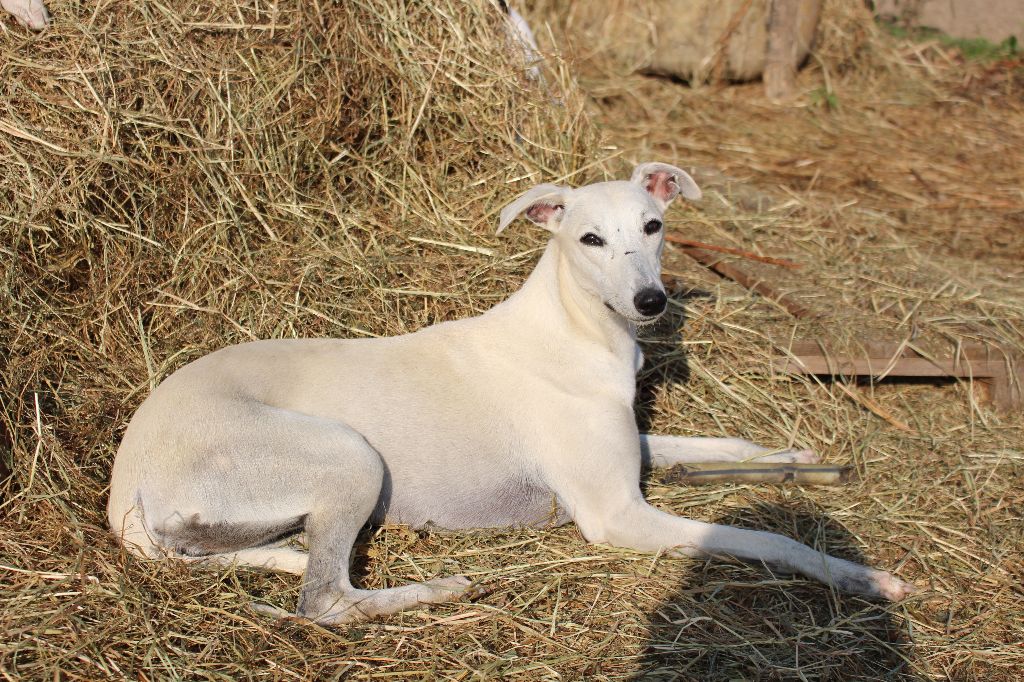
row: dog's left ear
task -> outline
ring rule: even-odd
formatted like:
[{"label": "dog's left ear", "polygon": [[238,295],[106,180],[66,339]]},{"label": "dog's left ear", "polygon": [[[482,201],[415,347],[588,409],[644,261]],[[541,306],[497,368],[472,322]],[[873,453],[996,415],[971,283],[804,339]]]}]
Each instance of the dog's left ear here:
[{"label": "dog's left ear", "polygon": [[553,232],[557,229],[565,210],[566,201],[572,189],[568,187],[551,184],[542,184],[532,188],[518,197],[501,210],[498,235],[521,214],[525,213],[528,219],[532,222]]},{"label": "dog's left ear", "polygon": [[637,166],[632,173],[631,181],[641,186],[656,200],[663,210],[680,194],[688,200],[697,200],[702,197],[702,192],[689,174],[677,167],[667,164],[655,162],[647,162]]}]

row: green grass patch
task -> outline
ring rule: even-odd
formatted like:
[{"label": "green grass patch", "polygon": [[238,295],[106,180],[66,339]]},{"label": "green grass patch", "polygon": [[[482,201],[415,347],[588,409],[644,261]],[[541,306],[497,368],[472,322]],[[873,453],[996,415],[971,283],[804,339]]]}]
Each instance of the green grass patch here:
[{"label": "green grass patch", "polygon": [[879,20],[880,25],[891,35],[898,39],[919,42],[923,42],[936,40],[944,46],[957,48],[966,59],[974,61],[986,62],[1017,57],[1020,53],[1017,36],[1010,36],[998,44],[982,38],[975,38],[969,39],[952,37],[936,29],[925,27],[908,27],[893,21]]}]

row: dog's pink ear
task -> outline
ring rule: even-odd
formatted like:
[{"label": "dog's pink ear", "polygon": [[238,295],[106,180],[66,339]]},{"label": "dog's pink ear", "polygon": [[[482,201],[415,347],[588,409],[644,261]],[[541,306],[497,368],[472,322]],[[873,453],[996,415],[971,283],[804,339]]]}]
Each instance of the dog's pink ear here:
[{"label": "dog's pink ear", "polygon": [[534,223],[552,231],[556,230],[564,214],[566,201],[572,190],[568,187],[551,184],[541,184],[530,189],[502,209],[497,233],[501,233],[504,229],[520,215],[525,213],[526,217]]},{"label": "dog's pink ear", "polygon": [[699,200],[702,196],[702,192],[690,175],[681,169],[671,165],[657,162],[647,162],[637,166],[632,173],[631,181],[643,187],[664,209],[679,195],[691,200]]}]

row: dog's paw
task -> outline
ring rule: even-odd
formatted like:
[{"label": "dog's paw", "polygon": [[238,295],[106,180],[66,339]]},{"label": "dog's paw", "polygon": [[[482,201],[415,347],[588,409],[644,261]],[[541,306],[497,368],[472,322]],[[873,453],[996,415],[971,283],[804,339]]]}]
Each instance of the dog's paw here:
[{"label": "dog's paw", "polygon": [[751,461],[770,463],[799,463],[812,464],[820,462],[820,458],[813,450],[787,450],[782,452],[772,454],[761,457],[756,457]]},{"label": "dog's paw", "polygon": [[877,586],[879,595],[888,600],[894,602],[899,601],[918,591],[918,588],[912,584],[903,581],[889,573],[883,572],[882,576],[877,581]]},{"label": "dog's paw", "polygon": [[425,582],[433,589],[437,589],[442,593],[448,593],[452,596],[444,601],[464,600],[469,601],[474,601],[490,594],[494,591],[493,587],[474,582],[461,575],[456,575],[448,577],[435,579]]},{"label": "dog's paw", "polygon": [[432,596],[429,603],[441,603],[463,599],[471,599],[475,597],[476,587],[471,580],[461,575],[456,575],[425,581],[424,585],[430,589]]},{"label": "dog's paw", "polygon": [[297,618],[296,614],[282,608],[259,602],[250,602],[249,607],[252,611],[262,616],[276,620],[289,619]]},{"label": "dog's paw", "polygon": [[888,572],[869,568],[848,562],[841,562],[841,565],[834,566],[833,570],[839,569],[834,576],[836,587],[845,592],[889,600],[894,602],[899,601],[916,592],[918,588],[910,583],[905,582]]}]

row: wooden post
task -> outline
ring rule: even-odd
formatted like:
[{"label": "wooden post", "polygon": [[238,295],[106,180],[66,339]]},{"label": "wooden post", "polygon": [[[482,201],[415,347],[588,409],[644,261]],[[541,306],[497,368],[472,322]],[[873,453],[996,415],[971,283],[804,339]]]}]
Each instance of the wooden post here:
[{"label": "wooden post", "polygon": [[801,0],[770,0],[765,63],[763,77],[766,96],[775,102],[792,98],[795,88],[799,34],[798,25]]},{"label": "wooden post", "polygon": [[756,462],[715,462],[676,464],[660,477],[663,484],[687,484],[691,485],[714,484],[726,482],[747,483],[762,483],[835,486],[847,484],[856,476],[851,466],[823,464],[796,464],[760,463]]}]

